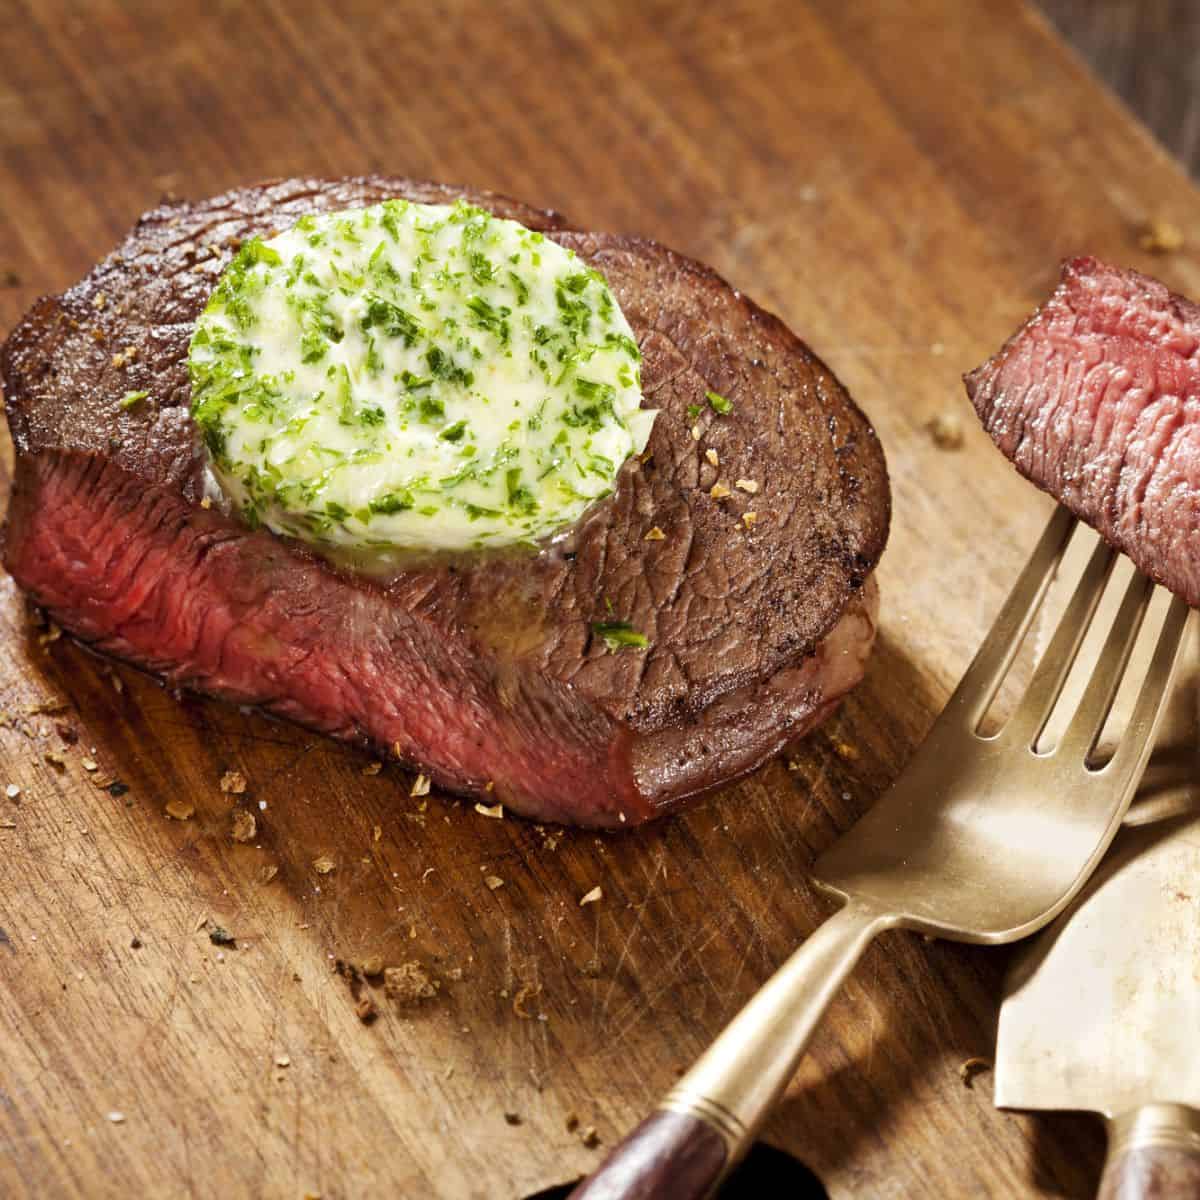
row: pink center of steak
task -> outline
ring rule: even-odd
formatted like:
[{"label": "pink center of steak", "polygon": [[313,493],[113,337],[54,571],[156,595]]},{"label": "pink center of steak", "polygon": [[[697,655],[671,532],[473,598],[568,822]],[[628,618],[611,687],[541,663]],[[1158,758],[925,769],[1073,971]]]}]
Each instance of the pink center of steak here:
[{"label": "pink center of steak", "polygon": [[1150,278],[1084,257],[1066,263],[1057,291],[994,357],[966,377],[967,391],[987,431],[1022,474],[1049,492],[1131,557],[1139,568],[1195,605],[1200,605],[1200,361],[1200,308]]},{"label": "pink center of steak", "polygon": [[[544,231],[605,273],[640,342],[646,396],[659,413],[645,456],[624,464],[614,494],[591,508],[563,543],[529,554],[487,555],[456,563],[418,563],[383,580],[351,575],[201,502],[203,466],[188,413],[187,344],[195,319],[238,240],[289,224],[304,212],[350,207],[392,196],[444,199],[448,189],[401,180],[284,181],[147,214],[121,248],[66,294],[41,300],[7,340],[3,355],[6,410],[16,449],[14,491],[4,535],[4,562],[14,577],[68,632],[179,684],[246,703],[407,760],[445,788],[501,802],[527,816],[590,825],[633,824],[750,770],[824,716],[860,675],[875,632],[872,572],[884,545],[890,508],[883,454],[870,426],[829,370],[781,324],[707,270],[652,242],[564,230],[561,219],[487,194],[467,198]],[[648,638],[645,650],[610,649],[595,627],[624,620]],[[732,409],[720,415],[705,400],[710,388],[730,398]],[[129,388],[148,393],[137,407],[118,403]]]}]

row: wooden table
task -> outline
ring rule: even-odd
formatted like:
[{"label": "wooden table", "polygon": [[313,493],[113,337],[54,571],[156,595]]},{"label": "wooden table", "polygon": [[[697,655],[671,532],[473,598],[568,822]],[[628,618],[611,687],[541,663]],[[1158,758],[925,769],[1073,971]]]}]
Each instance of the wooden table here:
[{"label": "wooden table", "polygon": [[[181,2],[7,3],[0,24],[1,321],[8,328],[36,295],[71,283],[164,191],[197,196],[268,175],[381,170],[484,185],[563,210],[585,226],[647,233],[707,261],[794,326],[828,359],[879,425],[896,489],[893,539],[880,572],[885,618],[868,677],[829,726],[740,786],[647,830],[601,837],[482,818],[466,805],[411,798],[401,772],[364,775],[365,757],[218,703],[174,699],[134,671],[111,669],[32,625],[11,583],[0,584],[0,781],[21,791],[0,803],[0,1193],[7,1197],[519,1197],[579,1175],[598,1159],[584,1130],[608,1144],[651,1104],[829,907],[806,882],[805,867],[897,773],[961,672],[1046,515],[1047,502],[1019,480],[966,415],[958,375],[990,352],[1050,286],[1061,256],[1084,249],[1157,272],[1182,289],[1200,292],[1194,245],[1156,259],[1139,248],[1137,228],[1151,216],[1196,231],[1200,199],[1181,171],[1054,37],[1043,19],[1010,0],[892,3],[762,0],[707,6],[640,0],[596,4]],[[1088,1195],[1095,1182],[1103,1134],[1087,1119],[997,1113],[986,1075],[965,1086],[960,1064],[991,1052],[1004,952],[928,943],[896,933],[873,948],[835,1007],[766,1136],[805,1160],[835,1197]],[[438,987],[433,997],[400,1005],[369,985],[380,1016],[365,1026],[335,961],[417,962]],[[926,426],[944,412],[964,416],[964,446],[939,448]],[[252,842],[230,839],[235,810],[257,818]],[[228,770],[246,776],[244,795],[221,792]],[[236,949],[211,943],[214,924],[236,936]],[[190,820],[168,819],[170,802],[195,806]]]}]

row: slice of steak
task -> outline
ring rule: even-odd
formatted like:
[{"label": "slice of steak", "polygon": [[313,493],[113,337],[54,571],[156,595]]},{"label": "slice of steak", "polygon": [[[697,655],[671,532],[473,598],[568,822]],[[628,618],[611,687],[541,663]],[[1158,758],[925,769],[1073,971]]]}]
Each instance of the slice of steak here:
[{"label": "slice of steak", "polygon": [[[289,181],[235,191],[206,202],[162,207],[144,217],[124,244],[67,294],[40,301],[8,340],[2,361],[8,414],[18,464],[5,534],[4,562],[14,577],[67,630],[102,652],[130,660],[177,684],[261,707],[338,737],[394,753],[452,791],[486,796],[532,817],[588,825],[635,823],[750,770],[821,719],[860,677],[876,628],[872,570],[886,542],[890,498],[882,453],[872,429],[827,368],[792,333],[704,268],[646,240],[569,231],[561,218],[494,196],[393,179]],[[542,552],[423,566],[381,582],[331,567],[299,545],[247,527],[203,498],[203,464],[188,416],[187,345],[195,319],[239,239],[285,227],[305,212],[364,205],[392,196],[434,202],[460,196],[553,236],[605,273],[640,341],[647,402],[660,410],[644,460],[626,463],[613,496],[591,509],[566,541]],[[651,641],[649,650],[609,650],[593,625],[626,620]],[[705,400],[710,389],[733,400],[733,412],[721,417]],[[129,390],[147,390],[149,399],[126,410],[118,402]]]},{"label": "slice of steak", "polygon": [[1056,291],[995,356],[964,378],[968,393],[989,435],[1023,475],[1047,491],[1131,558],[1144,573],[1183,597],[1193,607],[1200,606],[1200,308],[1150,277],[1083,257],[1066,262]]}]

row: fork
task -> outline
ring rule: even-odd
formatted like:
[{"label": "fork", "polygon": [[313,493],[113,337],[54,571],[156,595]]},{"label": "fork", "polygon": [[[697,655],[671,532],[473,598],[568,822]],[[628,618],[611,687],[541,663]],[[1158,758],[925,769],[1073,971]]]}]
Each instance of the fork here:
[{"label": "fork", "polygon": [[1081,888],[1114,836],[1146,764],[1177,666],[1189,613],[1182,600],[1172,597],[1132,712],[1111,757],[1100,764],[1095,752],[1154,590],[1150,579],[1133,574],[1069,723],[1051,749],[1039,745],[1104,591],[1118,554],[1102,542],[1096,546],[1020,701],[1000,731],[983,735],[979,729],[1050,586],[1077,523],[1061,506],[1055,513],[966,674],[908,766],[882,798],[815,863],[812,874],[819,887],[845,903],[792,954],[663,1100],[572,1193],[570,1200],[698,1200],[710,1196],[746,1149],[793,1074],[814,1029],[837,990],[877,934],[895,928],[966,942],[1000,945],[1028,936],[1052,920]]}]

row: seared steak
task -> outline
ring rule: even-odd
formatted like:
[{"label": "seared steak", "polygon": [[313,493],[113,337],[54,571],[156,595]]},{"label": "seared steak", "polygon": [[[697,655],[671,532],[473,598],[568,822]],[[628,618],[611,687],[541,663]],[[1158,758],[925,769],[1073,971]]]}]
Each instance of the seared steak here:
[{"label": "seared steak", "polygon": [[[890,498],[882,453],[872,429],[827,368],[783,326],[704,268],[650,241],[570,231],[560,218],[498,197],[394,179],[291,181],[235,191],[204,203],[163,206],[144,216],[126,242],[75,288],[37,304],[5,345],[2,373],[18,465],[3,547],[6,568],[62,627],[101,651],[141,665],[173,683],[255,705],[341,738],[394,753],[452,791],[483,795],[533,817],[589,825],[636,824],[679,800],[747,772],[823,717],[859,678],[874,635],[873,570],[886,540]],[[335,569],[300,546],[247,526],[203,500],[203,462],[190,424],[186,354],[192,325],[239,239],[284,228],[305,212],[361,206],[394,196],[434,203],[458,196],[549,233],[605,273],[641,344],[646,401],[660,410],[644,460],[626,463],[615,494],[589,511],[566,543],[545,551],[418,567],[383,582]],[[626,620],[651,640],[647,651],[609,649],[592,625]],[[710,388],[734,400],[733,413],[721,417],[704,400]],[[125,410],[117,402],[129,389],[149,391],[149,401]],[[709,494],[718,479],[733,489],[725,499]],[[758,492],[733,488],[735,480],[753,480]]]},{"label": "seared steak", "polygon": [[1021,473],[1062,502],[1134,561],[1139,569],[1195,606],[1200,606],[1200,308],[1152,278],[1084,257],[1065,263],[1058,289],[993,358],[965,377],[967,391],[987,431]]}]

